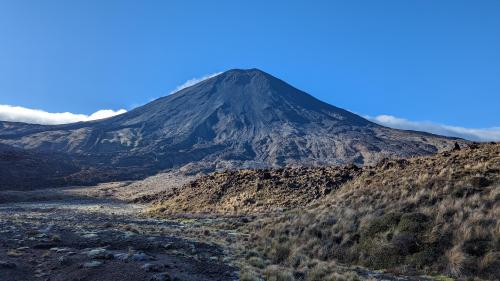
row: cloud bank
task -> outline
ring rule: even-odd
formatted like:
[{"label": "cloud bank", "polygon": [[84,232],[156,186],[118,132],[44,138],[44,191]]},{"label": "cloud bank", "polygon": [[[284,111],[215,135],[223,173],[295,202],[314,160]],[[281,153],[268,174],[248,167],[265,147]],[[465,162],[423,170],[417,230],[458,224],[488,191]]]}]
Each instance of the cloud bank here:
[{"label": "cloud bank", "polygon": [[99,110],[90,115],[70,113],[71,112],[53,113],[47,112],[42,110],[26,108],[25,107],[6,105],[0,105],[0,120],[5,121],[20,122],[36,124],[49,125],[64,124],[84,121],[88,121],[106,118],[127,112],[123,109],[115,111],[109,109]]},{"label": "cloud bank", "polygon": [[365,116],[364,117],[372,121],[381,125],[393,128],[400,129],[422,131],[440,135],[463,138],[464,139],[475,141],[500,141],[500,127],[482,128],[467,128],[440,124],[429,122],[412,121],[405,119],[389,115],[380,115],[375,117]]},{"label": "cloud bank", "polygon": [[183,89],[194,85],[202,81],[209,79],[218,75],[222,73],[223,72],[219,72],[215,73],[209,74],[199,78],[193,78],[188,80],[184,83],[178,86],[172,91],[169,94],[169,95],[179,91]]}]

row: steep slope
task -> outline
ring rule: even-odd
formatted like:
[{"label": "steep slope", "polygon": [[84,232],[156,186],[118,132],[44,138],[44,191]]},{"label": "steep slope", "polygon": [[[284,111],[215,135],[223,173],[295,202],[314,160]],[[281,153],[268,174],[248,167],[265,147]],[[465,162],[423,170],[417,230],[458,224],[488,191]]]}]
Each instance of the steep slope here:
[{"label": "steep slope", "polygon": [[230,169],[276,167],[292,165],[372,164],[385,157],[402,157],[431,154],[449,146],[453,143],[451,139],[424,133],[396,130],[379,126],[345,110],[326,104],[272,76],[257,69],[244,70],[231,70],[165,97],[161,98],[127,113],[104,120],[55,126],[43,126],[4,122],[0,122],[0,143],[18,148],[47,152],[65,153],[82,159],[82,165],[103,171],[108,169],[123,178],[129,177],[131,170],[148,175],[164,169],[181,168],[192,172]]}]

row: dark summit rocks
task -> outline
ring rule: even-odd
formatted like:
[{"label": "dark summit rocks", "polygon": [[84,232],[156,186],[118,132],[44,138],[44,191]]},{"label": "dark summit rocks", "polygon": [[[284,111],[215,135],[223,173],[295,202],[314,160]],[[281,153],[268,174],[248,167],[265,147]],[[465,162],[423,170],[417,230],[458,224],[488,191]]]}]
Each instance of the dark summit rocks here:
[{"label": "dark summit rocks", "polygon": [[[279,167],[288,166],[310,166],[348,164],[372,164],[385,157],[402,157],[430,154],[452,146],[455,140],[425,133],[397,130],[377,125],[359,116],[321,101],[258,69],[244,70],[231,70],[170,95],[159,99],[121,115],[101,120],[54,126],[45,126],[6,122],[0,122],[0,144],[25,150],[36,151],[36,157],[42,158],[47,154],[70,156],[73,160],[68,162],[69,168],[60,168],[63,184],[88,183],[111,180],[140,178],[163,170],[176,169],[194,173],[230,169]],[[0,159],[8,167],[17,161],[13,155]],[[73,165],[78,165],[78,171],[74,172]],[[23,179],[21,171],[17,179]]]}]

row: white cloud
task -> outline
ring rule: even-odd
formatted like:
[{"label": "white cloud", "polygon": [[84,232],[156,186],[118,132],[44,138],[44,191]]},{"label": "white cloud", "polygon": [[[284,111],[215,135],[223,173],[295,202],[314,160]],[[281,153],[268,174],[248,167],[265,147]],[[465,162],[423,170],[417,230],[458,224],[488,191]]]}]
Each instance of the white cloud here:
[{"label": "white cloud", "polygon": [[49,125],[73,123],[83,121],[88,121],[106,118],[127,112],[123,109],[121,109],[116,111],[107,109],[96,111],[90,115],[80,114],[76,114],[68,112],[56,113],[52,113],[41,110],[9,105],[0,105],[0,121],[6,121],[19,122]]},{"label": "white cloud", "polygon": [[[116,111],[107,109],[97,111],[89,115],[72,113],[70,112],[52,113],[41,110],[9,105],[0,105],[0,121],[22,122],[27,123],[47,125],[65,124],[92,120],[103,119],[127,112],[124,108]],[[217,72],[198,78],[194,78],[190,79],[178,86],[168,94],[172,94],[186,88],[194,85],[200,82],[216,76],[223,72]],[[136,104],[130,108],[134,108],[144,104]],[[151,101],[155,99],[150,99]]]},{"label": "white cloud", "polygon": [[172,91],[169,94],[169,95],[179,91],[186,88],[194,85],[200,82],[216,76],[222,73],[223,72],[216,72],[218,73],[214,73],[207,75],[206,75],[200,78],[193,78],[188,80],[182,84],[178,86]]},{"label": "white cloud", "polygon": [[500,141],[500,127],[482,128],[467,128],[440,124],[424,121],[413,121],[389,115],[380,115],[375,117],[365,116],[364,117],[374,122],[388,127],[400,129],[422,131],[440,135],[455,137],[476,141]]}]

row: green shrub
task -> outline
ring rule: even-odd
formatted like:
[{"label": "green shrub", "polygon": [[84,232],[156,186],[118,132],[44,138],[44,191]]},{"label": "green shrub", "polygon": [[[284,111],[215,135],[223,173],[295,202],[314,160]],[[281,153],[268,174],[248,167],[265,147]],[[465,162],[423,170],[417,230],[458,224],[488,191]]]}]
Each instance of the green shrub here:
[{"label": "green shrub", "polygon": [[395,235],[394,235],[391,240],[391,244],[398,249],[398,253],[401,255],[406,255],[418,252],[420,242],[416,237],[414,234],[406,233],[400,233]]},{"label": "green shrub", "polygon": [[464,242],[463,247],[464,252],[470,255],[475,256],[477,257],[482,256],[486,253],[491,249],[491,245],[490,240],[474,239],[472,239]]},{"label": "green shrub", "polygon": [[440,256],[440,253],[437,248],[431,247],[429,247],[419,252],[418,252],[406,257],[406,260],[408,264],[419,270],[423,269],[425,266],[429,266],[433,264]]},{"label": "green shrub", "polygon": [[258,268],[262,269],[264,268],[266,264],[265,264],[264,260],[256,256],[253,256],[248,259],[248,263],[253,266]]},{"label": "green shrub", "polygon": [[401,213],[395,213],[391,212],[384,215],[378,218],[374,219],[364,231],[364,236],[370,237],[374,237],[375,235],[379,233],[384,232],[394,227],[398,224],[401,217]]},{"label": "green shrub", "polygon": [[399,232],[415,233],[419,233],[423,231],[427,228],[429,220],[429,217],[424,214],[416,212],[414,213],[410,213],[404,214],[402,215],[397,228]]}]

